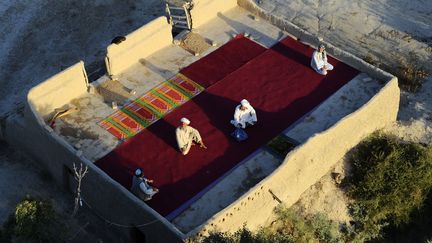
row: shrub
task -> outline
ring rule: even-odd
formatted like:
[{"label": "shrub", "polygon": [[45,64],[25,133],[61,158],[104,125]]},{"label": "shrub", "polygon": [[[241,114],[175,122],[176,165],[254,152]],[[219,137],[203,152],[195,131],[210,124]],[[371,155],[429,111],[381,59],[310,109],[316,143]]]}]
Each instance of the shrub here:
[{"label": "shrub", "polygon": [[355,199],[355,203],[351,206],[351,210],[353,217],[356,221],[357,231],[367,232],[371,236],[378,236],[382,229],[389,224],[396,226],[409,222],[410,214],[414,209],[418,209],[423,203],[432,184],[432,149],[413,143],[404,143],[391,136],[380,133],[375,133],[358,145],[349,158],[352,166],[352,174],[347,178],[348,188],[347,192],[350,197]]},{"label": "shrub", "polygon": [[280,232],[285,235],[292,235],[294,242],[308,242],[312,241],[329,242],[340,242],[341,235],[338,229],[338,224],[330,220],[323,214],[318,214],[305,218],[300,215],[293,210],[280,207],[275,210],[278,216],[278,222],[275,226],[274,232]]},{"label": "shrub", "polygon": [[26,242],[52,242],[61,238],[62,228],[62,224],[58,221],[58,217],[51,204],[49,201],[44,201],[32,199],[25,199],[17,204],[14,212],[5,224],[6,237],[10,239],[12,235]]},{"label": "shrub", "polygon": [[312,229],[314,230],[316,238],[321,242],[339,242],[341,235],[339,231],[339,228],[337,224],[333,222],[328,220],[326,216],[322,214],[316,214],[310,221]]},{"label": "shrub", "polygon": [[280,207],[276,209],[277,219],[271,226],[261,229],[255,233],[253,233],[244,227],[233,234],[216,232],[212,233],[208,237],[204,238],[202,242],[207,243],[244,243],[273,242],[277,243],[304,242],[341,242],[342,240],[337,223],[328,220],[325,216],[320,214],[307,218],[301,216],[293,210]]},{"label": "shrub", "polygon": [[424,242],[432,237],[432,231],[431,233],[432,223],[432,191],[430,191],[423,205],[420,210],[415,210],[411,215],[411,220],[409,224],[398,227],[389,227],[385,229],[384,234],[385,239],[389,242],[396,242],[394,241],[403,242]]}]

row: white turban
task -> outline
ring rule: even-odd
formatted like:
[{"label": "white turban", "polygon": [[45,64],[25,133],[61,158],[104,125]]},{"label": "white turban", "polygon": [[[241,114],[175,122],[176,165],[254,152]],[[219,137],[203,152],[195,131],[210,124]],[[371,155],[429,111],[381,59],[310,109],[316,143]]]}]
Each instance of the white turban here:
[{"label": "white turban", "polygon": [[181,120],[181,122],[186,124],[189,125],[190,124],[190,120],[184,117],[182,118],[181,118],[180,122]]},{"label": "white turban", "polygon": [[142,170],[138,168],[137,170],[136,168],[135,175],[137,176],[141,176],[142,172]]},{"label": "white turban", "polygon": [[247,106],[250,105],[248,101],[246,99],[242,99],[244,100],[241,100],[240,104],[243,106]]}]

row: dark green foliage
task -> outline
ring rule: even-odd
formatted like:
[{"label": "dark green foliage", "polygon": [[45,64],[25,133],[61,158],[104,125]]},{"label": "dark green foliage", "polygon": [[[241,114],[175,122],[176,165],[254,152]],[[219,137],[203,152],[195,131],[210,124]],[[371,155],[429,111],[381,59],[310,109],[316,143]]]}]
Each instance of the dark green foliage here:
[{"label": "dark green foliage", "polygon": [[316,242],[342,242],[341,234],[339,233],[337,224],[329,220],[323,215],[316,215],[310,218],[304,218],[291,209],[279,208],[276,211],[278,218],[270,227],[264,228],[255,233],[250,232],[247,228],[242,228],[233,234],[216,232],[211,234],[206,238],[201,241],[204,243],[254,243],[269,242],[273,243]]},{"label": "dark green foliage", "polygon": [[341,235],[338,229],[338,224],[330,220],[323,214],[319,214],[306,218],[303,217],[294,211],[290,209],[281,208],[277,208],[276,210],[278,217],[278,223],[272,227],[277,229],[275,231],[283,234],[284,235],[290,235],[294,242],[309,242],[313,241],[326,242],[340,242],[341,238]]},{"label": "dark green foliage", "polygon": [[19,241],[26,242],[53,242],[60,241],[63,234],[62,224],[59,222],[57,213],[54,210],[50,202],[26,198],[17,205],[13,214],[9,218],[4,227],[5,232],[3,237],[9,241],[14,235]]},{"label": "dark green foliage", "polygon": [[390,242],[426,242],[428,238],[432,240],[432,190],[428,196],[421,209],[414,211],[411,215],[412,220],[408,225],[404,225],[397,227],[390,227],[385,230],[385,238]]},{"label": "dark green foliage", "polygon": [[233,234],[217,232],[212,233],[201,241],[203,243],[259,243],[263,242],[286,243],[293,243],[295,242],[291,236],[278,233],[272,234],[263,230],[262,230],[255,234],[244,227]]},{"label": "dark green foliage", "polygon": [[397,226],[409,222],[410,214],[416,209],[420,208],[425,200],[427,194],[432,185],[432,150],[415,143],[405,143],[398,141],[395,137],[391,137],[380,133],[376,133],[359,144],[349,159],[353,168],[351,176],[347,178],[348,185],[348,195],[356,201],[351,208],[353,216],[357,223],[357,230],[364,232],[370,236],[378,236],[382,228],[389,224]]}]

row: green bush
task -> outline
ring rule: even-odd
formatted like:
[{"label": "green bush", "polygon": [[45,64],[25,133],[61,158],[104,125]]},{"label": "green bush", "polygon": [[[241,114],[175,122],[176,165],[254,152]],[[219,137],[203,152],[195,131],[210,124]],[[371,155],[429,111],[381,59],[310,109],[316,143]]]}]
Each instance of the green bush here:
[{"label": "green bush", "polygon": [[4,237],[10,240],[14,236],[21,241],[26,242],[51,242],[62,239],[62,224],[59,222],[57,213],[54,210],[50,202],[32,199],[25,199],[17,204],[14,212],[7,221],[4,226],[5,230]]},{"label": "green bush", "polygon": [[271,226],[261,229],[254,234],[244,227],[233,234],[216,232],[212,233],[201,241],[204,243],[249,243],[273,242],[277,243],[304,242],[341,242],[342,238],[338,228],[338,224],[329,220],[323,215],[317,215],[307,218],[301,216],[293,210],[280,207],[276,209],[277,219]]},{"label": "green bush", "polygon": [[414,211],[411,215],[411,220],[409,224],[396,227],[389,227],[385,229],[384,234],[384,238],[389,242],[424,242],[432,237],[432,191],[429,191],[427,198],[420,209]]},{"label": "green bush", "polygon": [[318,214],[314,216],[313,217],[311,221],[310,221],[312,229],[314,230],[316,238],[321,242],[338,242],[341,237],[339,230],[338,224],[328,220],[326,216],[322,214]]},{"label": "green bush", "polygon": [[347,178],[348,194],[351,198],[355,199],[355,203],[351,207],[351,211],[357,224],[357,231],[362,231],[373,237],[378,236],[382,228],[390,224],[396,226],[409,222],[411,212],[421,207],[432,184],[432,149],[413,143],[405,143],[400,141],[394,137],[380,133],[375,133],[358,145],[349,158],[352,166],[352,175]]},{"label": "green bush", "polygon": [[263,229],[257,232],[258,233],[253,233],[246,228],[244,226],[243,228],[234,233],[235,234],[217,232],[213,232],[207,237],[200,242],[205,243],[260,243],[264,242],[285,243],[296,243],[292,236],[279,233],[272,233],[267,230]]},{"label": "green bush", "polygon": [[340,242],[341,238],[341,235],[338,229],[338,224],[328,219],[325,215],[321,214],[317,214],[307,218],[305,218],[297,213],[293,210],[280,207],[275,210],[278,216],[278,223],[274,224],[273,228],[275,232],[279,232],[285,235],[291,235],[295,242],[309,242],[313,241],[326,242]]}]

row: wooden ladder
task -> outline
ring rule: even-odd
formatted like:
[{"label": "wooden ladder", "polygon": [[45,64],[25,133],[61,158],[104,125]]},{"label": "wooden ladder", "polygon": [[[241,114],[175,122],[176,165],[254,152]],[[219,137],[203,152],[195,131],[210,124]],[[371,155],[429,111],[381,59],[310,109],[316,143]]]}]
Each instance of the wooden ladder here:
[{"label": "wooden ladder", "polygon": [[190,4],[188,3],[184,3],[182,7],[175,6],[168,3],[166,3],[166,11],[168,15],[169,21],[169,22],[173,27],[174,28],[185,30],[191,30],[192,28],[192,24],[189,10],[190,6]]}]

